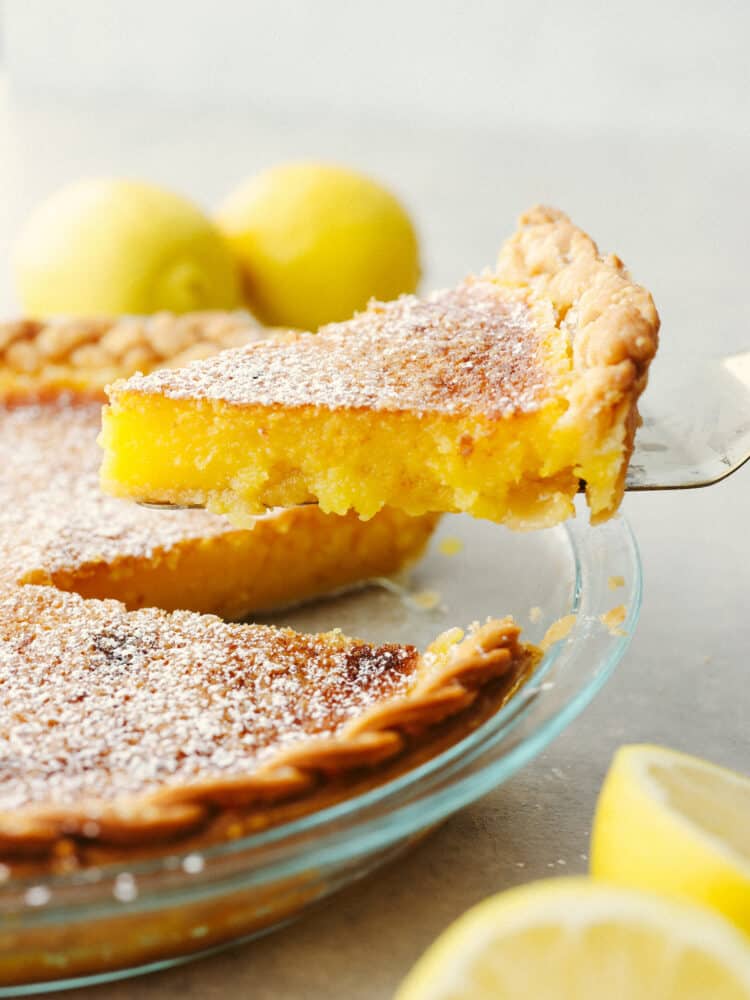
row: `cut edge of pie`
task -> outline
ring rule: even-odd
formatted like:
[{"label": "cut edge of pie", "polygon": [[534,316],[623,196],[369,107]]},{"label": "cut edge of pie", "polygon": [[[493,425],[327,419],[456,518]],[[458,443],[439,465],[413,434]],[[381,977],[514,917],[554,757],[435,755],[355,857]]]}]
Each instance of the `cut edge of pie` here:
[{"label": "cut edge of pie", "polygon": [[[421,656],[412,646],[373,646],[335,632],[309,636],[267,626],[229,625],[188,612],[168,613],[152,609],[129,613],[115,602],[85,601],[75,595],[32,586],[19,589],[0,603],[0,665],[6,673],[24,669],[40,671],[25,697],[34,702],[40,699],[38,723],[46,713],[52,726],[71,709],[67,661],[33,660],[39,650],[69,642],[80,643],[79,661],[96,681],[86,695],[86,710],[96,727],[96,707],[111,708],[110,697],[122,699],[121,713],[110,722],[128,732],[142,723],[141,710],[121,693],[118,677],[120,670],[144,670],[145,683],[157,686],[152,698],[174,690],[175,677],[168,672],[181,670],[188,679],[203,631],[224,630],[224,642],[255,671],[283,670],[285,647],[290,646],[294,673],[295,643],[314,643],[323,660],[338,656],[337,669],[357,676],[368,693],[379,666],[388,671],[392,660],[407,678],[397,694],[379,699],[368,695],[333,732],[306,737],[283,747],[250,769],[234,766],[194,781],[182,780],[139,794],[119,794],[112,798],[83,797],[72,804],[33,800],[0,810],[0,857],[7,861],[55,862],[52,870],[69,871],[78,844],[110,848],[110,857],[131,856],[144,844],[159,846],[195,834],[225,812],[232,815],[232,825],[223,829],[222,840],[252,831],[254,814],[291,801],[304,812],[319,807],[318,798],[327,785],[359,776],[423,749],[448,720],[468,714],[479,693],[494,681],[506,680],[493,711],[527,678],[541,656],[539,649],[519,642],[520,628],[509,618],[489,621],[466,636],[457,628],[443,634]],[[80,767],[106,768],[106,762],[86,759],[96,751],[96,742],[87,743],[80,761],[71,750],[72,781],[81,780]],[[9,724],[7,740],[17,724],[22,727],[15,743],[22,768],[24,744],[38,757],[39,745],[28,736],[26,716]],[[218,676],[241,690],[247,681],[220,662]],[[173,658],[168,669],[146,674],[144,663],[160,662],[161,657]],[[65,773],[64,769],[48,778],[52,791],[65,787]],[[137,744],[125,753],[128,765],[139,767]],[[305,698],[304,682],[295,674],[293,696]],[[113,617],[121,623],[99,633],[98,614],[103,622]],[[68,634],[86,614],[89,622],[72,639]],[[61,633],[53,636],[49,628],[59,618]],[[212,744],[209,736],[199,752],[206,755]],[[144,641],[150,630],[161,639]],[[356,793],[356,784],[346,789],[346,797]],[[269,648],[283,666],[275,667]]]},{"label": "cut edge of pie", "polygon": [[266,336],[269,332],[243,313],[207,313],[90,319],[24,320],[0,323],[0,455],[6,463],[0,494],[13,526],[0,539],[0,590],[29,583],[50,585],[85,597],[118,599],[132,609],[145,606],[206,612],[233,619],[286,607],[402,570],[421,556],[437,522],[437,517],[411,518],[399,510],[385,509],[368,526],[352,515],[332,518],[313,506],[276,511],[254,521],[252,531],[233,529],[227,521],[200,511],[171,513],[141,510],[127,503],[98,495],[96,438],[105,383],[115,377],[183,362]]},{"label": "cut edge of pie", "polygon": [[343,514],[352,508],[366,518],[388,504],[415,515],[431,511],[464,511],[521,528],[547,527],[571,515],[580,480],[585,481],[592,522],[608,518],[618,509],[639,418],[638,403],[658,341],[659,318],[648,290],[635,284],[616,255],[601,256],[594,242],[558,210],[538,207],[523,215],[517,233],[503,246],[496,269],[424,300],[406,296],[392,303],[372,303],[366,312],[313,334],[286,334],[174,371],[136,377],[111,386],[103,420],[103,488],[117,495],[184,505],[197,504],[227,515],[237,524],[267,508],[317,501],[324,510]]}]

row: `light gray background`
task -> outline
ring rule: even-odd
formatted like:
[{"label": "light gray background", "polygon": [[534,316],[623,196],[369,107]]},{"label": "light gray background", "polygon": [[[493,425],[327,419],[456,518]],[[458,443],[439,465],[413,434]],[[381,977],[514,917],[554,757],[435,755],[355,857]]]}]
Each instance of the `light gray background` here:
[{"label": "light gray background", "polygon": [[[162,181],[211,207],[240,179],[266,164],[296,156],[337,159],[365,168],[397,189],[417,217],[424,249],[426,287],[449,283],[468,269],[489,263],[519,210],[540,199],[563,207],[609,250],[616,250],[653,291],[663,319],[663,339],[652,392],[687,360],[750,348],[748,279],[750,159],[746,46],[750,19],[748,4],[646,3],[611,6],[585,4],[382,3],[367,7],[338,2],[265,4],[125,2],[6,0],[5,77],[0,85],[0,247],[3,261],[30,206],[62,183],[88,174],[115,173]],[[641,625],[625,660],[596,702],[544,755],[501,789],[447,823],[417,851],[273,936],[203,962],[142,980],[83,991],[86,998],[376,998],[388,995],[427,943],[464,909],[492,892],[532,878],[585,870],[591,816],[598,788],[615,747],[642,739],[678,747],[745,770],[750,769],[749,711],[750,472],[744,471],[720,486],[687,494],[630,496],[624,505],[642,547],[646,588]],[[0,303],[5,314],[15,311],[8,269],[0,270]]]}]

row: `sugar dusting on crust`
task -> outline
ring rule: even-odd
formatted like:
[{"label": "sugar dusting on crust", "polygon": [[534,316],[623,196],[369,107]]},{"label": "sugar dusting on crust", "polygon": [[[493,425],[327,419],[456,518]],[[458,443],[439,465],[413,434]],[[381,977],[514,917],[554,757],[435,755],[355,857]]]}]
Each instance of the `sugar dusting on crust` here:
[{"label": "sugar dusting on crust", "polygon": [[31,573],[60,571],[98,562],[111,562],[128,557],[149,558],[158,550],[166,550],[185,540],[218,536],[233,530],[225,519],[200,511],[173,512],[146,510],[130,502],[102,495],[98,480],[99,452],[95,442],[100,423],[101,404],[62,400],[0,409],[0,507],[3,513],[3,530],[0,539],[0,582],[14,583]]},{"label": "sugar dusting on crust", "polygon": [[4,722],[0,732],[0,810],[11,810],[35,803],[69,805],[93,798],[106,800],[213,777],[246,774],[280,749],[317,734],[333,734],[369,706],[406,691],[420,661],[414,648],[392,645],[376,647],[332,633],[317,636],[264,626],[229,625],[214,617],[185,612],[168,613],[153,609],[127,613],[119,602],[87,600],[44,587],[29,586],[17,589],[0,604],[0,710]]},{"label": "sugar dusting on crust", "polygon": [[476,408],[489,417],[536,409],[542,398],[546,378],[526,304],[505,292],[488,277],[468,280],[457,288],[436,293],[425,299],[406,295],[389,304],[375,303],[348,322],[327,325],[317,334],[287,335],[231,351],[181,369],[134,376],[126,385],[129,391],[163,394],[170,398],[222,400],[235,405],[348,407],[388,411],[437,412],[465,412]]}]

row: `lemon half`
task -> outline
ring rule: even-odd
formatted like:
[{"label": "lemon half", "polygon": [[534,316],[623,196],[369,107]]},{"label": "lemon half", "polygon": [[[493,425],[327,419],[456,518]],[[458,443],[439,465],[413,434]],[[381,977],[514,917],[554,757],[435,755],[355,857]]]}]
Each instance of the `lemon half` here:
[{"label": "lemon half", "polygon": [[716,914],[656,896],[580,879],[557,879],[532,884],[500,894],[476,906],[449,928],[417,963],[397,993],[396,1000],[598,1000],[746,1000],[750,997],[750,942],[736,928]]},{"label": "lemon half", "polygon": [[599,797],[592,834],[591,871],[594,876],[623,885],[649,889],[711,906],[750,934],[750,779],[733,772],[679,752],[645,744],[622,747],[614,758]]}]

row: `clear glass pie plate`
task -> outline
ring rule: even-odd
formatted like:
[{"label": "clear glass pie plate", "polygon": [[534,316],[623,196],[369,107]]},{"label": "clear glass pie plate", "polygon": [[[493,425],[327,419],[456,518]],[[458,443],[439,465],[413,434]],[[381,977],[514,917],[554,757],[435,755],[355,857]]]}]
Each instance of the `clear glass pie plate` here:
[{"label": "clear glass pie plate", "polygon": [[638,618],[641,594],[641,570],[635,539],[621,516],[592,529],[582,509],[577,520],[548,531],[520,534],[464,517],[445,517],[424,558],[404,582],[381,581],[361,590],[275,615],[273,621],[312,631],[334,628],[374,641],[409,641],[422,648],[443,629],[510,612],[523,627],[525,639],[540,643],[551,624],[563,618],[571,630],[549,646],[536,672],[497,713],[461,740],[413,769],[318,812],[196,854],[171,853],[126,867],[103,867],[43,882],[6,880],[0,887],[0,996],[26,995],[88,984],[162,968],[198,956],[233,941],[265,933],[351,881],[361,877],[419,840],[446,817],[500,784],[543,749],[591,700],[624,654]]}]

